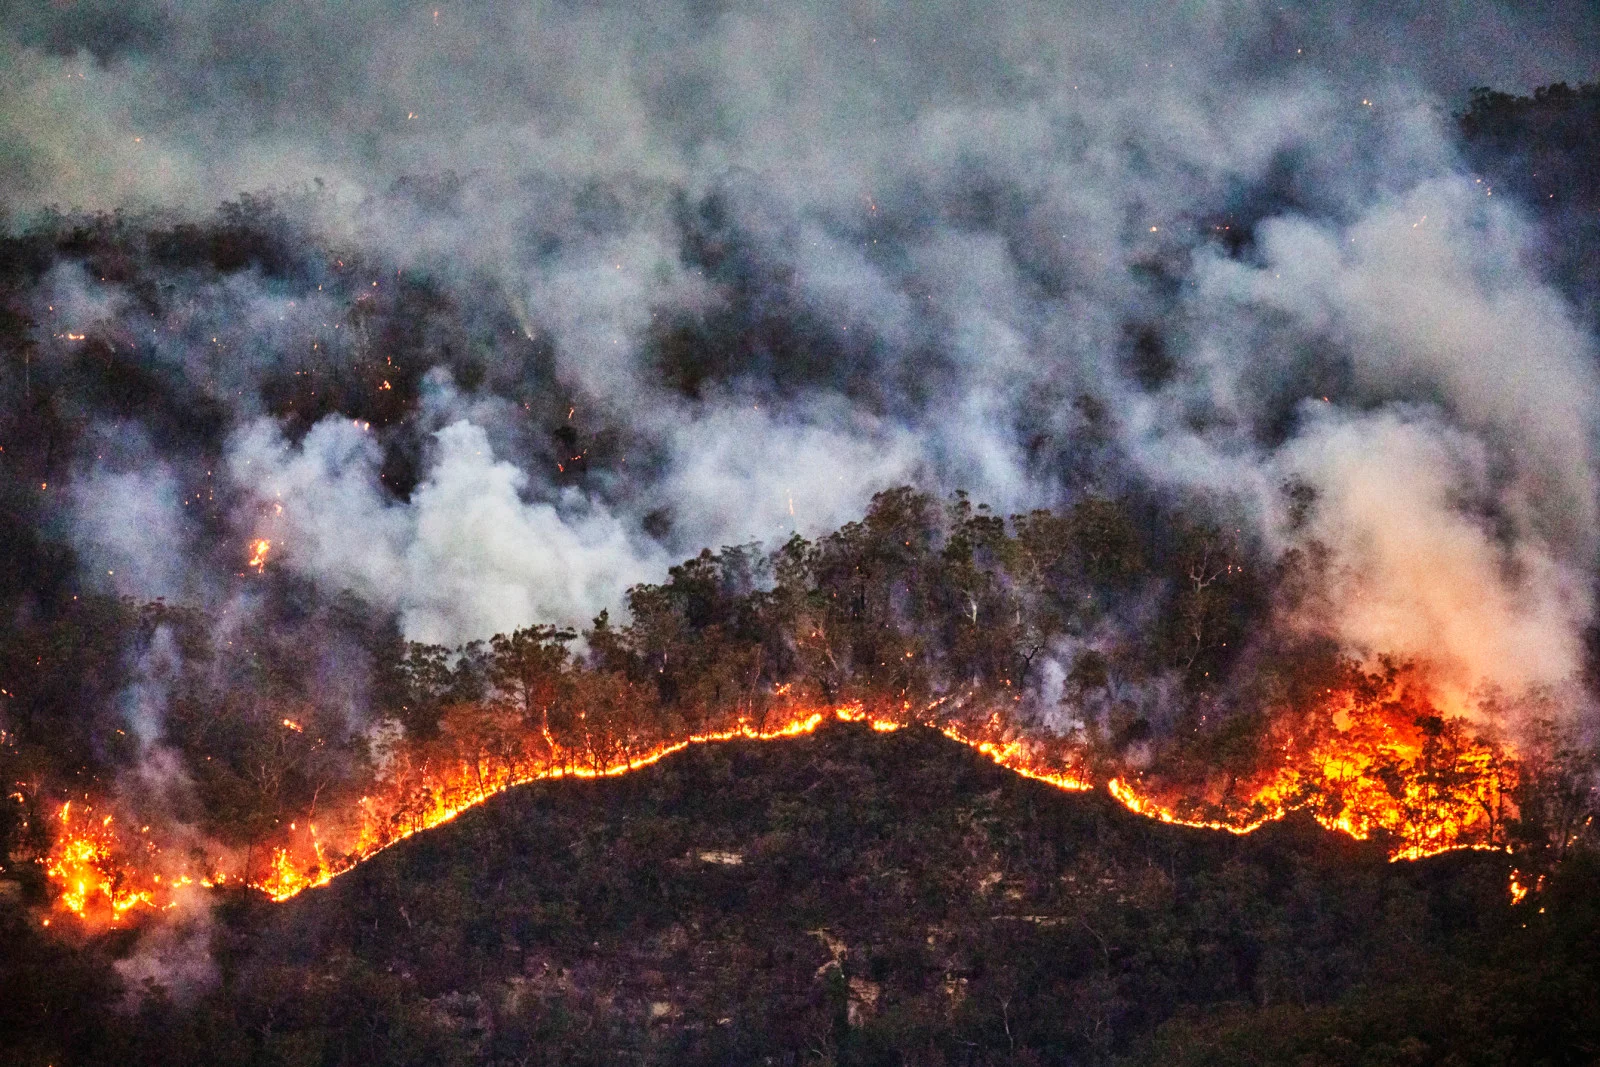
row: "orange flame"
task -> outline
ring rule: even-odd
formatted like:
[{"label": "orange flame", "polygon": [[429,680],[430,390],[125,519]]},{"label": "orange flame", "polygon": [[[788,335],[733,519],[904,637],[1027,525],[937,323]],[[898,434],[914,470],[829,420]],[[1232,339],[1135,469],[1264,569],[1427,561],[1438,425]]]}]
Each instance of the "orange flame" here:
[{"label": "orange flame", "polygon": [[74,816],[72,802],[68,800],[58,813],[61,825],[56,844],[47,861],[46,874],[61,887],[59,905],[81,918],[100,910],[114,924],[134,908],[155,906],[159,876],[140,880],[123,856],[111,815],[95,821],[89,808],[82,808],[82,815]]},{"label": "orange flame", "polygon": [[1519,870],[1514,869],[1510,872],[1509,881],[1509,890],[1510,900],[1513,905],[1520,904],[1528,895],[1531,888],[1522,881],[1523,876]]},{"label": "orange flame", "polygon": [[1331,693],[1320,726],[1282,740],[1275,762],[1252,781],[1230,783],[1229,793],[1208,802],[1183,795],[1163,801],[1121,777],[1108,782],[1110,793],[1132,811],[1170,823],[1246,834],[1295,810],[1308,809],[1322,826],[1363,841],[1381,835],[1393,859],[1415,859],[1461,848],[1494,849],[1502,847],[1505,824],[1514,813],[1511,799],[1518,781],[1518,764],[1508,752],[1469,731],[1461,720],[1437,716],[1431,703],[1391,681],[1389,689],[1364,702]]},{"label": "orange flame", "polygon": [[[1110,795],[1134,813],[1171,824],[1246,834],[1297,809],[1309,809],[1322,825],[1362,840],[1381,834],[1393,860],[1417,858],[1454,848],[1498,848],[1506,796],[1514,784],[1515,764],[1491,746],[1443,728],[1437,719],[1408,719],[1391,703],[1340,709],[1347,721],[1307,742],[1286,742],[1280,760],[1254,783],[1208,801],[1184,797],[1162,800],[1159,787],[1118,775],[1104,782]],[[998,713],[976,726],[929,722],[930,708],[918,713],[907,703],[888,713],[873,713],[857,702],[825,712],[793,707],[776,726],[741,719],[730,728],[691,735],[631,752],[626,744],[612,744],[609,757],[562,748],[546,733],[542,757],[511,758],[469,754],[397,769],[376,795],[364,797],[336,836],[351,844],[330,851],[309,824],[272,848],[265,871],[246,871],[238,879],[280,902],[320,886],[390,846],[443,823],[516,785],[547,779],[613,777],[646,767],[691,746],[742,739],[764,741],[810,734],[830,720],[861,723],[878,732],[892,732],[919,722],[1022,776],[1071,792],[1093,789],[1094,780],[1067,745],[1017,737]],[[47,869],[64,909],[84,918],[95,912],[115,924],[133,909],[171,907],[174,888],[196,881],[210,887],[226,880],[214,874],[168,879],[140,874],[119,845],[112,821],[72,817],[70,802],[61,811],[63,827]],[[300,732],[301,725],[285,717],[282,726]],[[1514,876],[1511,896],[1521,899]]]},{"label": "orange flame", "polygon": [[272,543],[269,539],[257,539],[250,543],[251,555],[247,563],[249,567],[253,568],[259,573],[263,572]]}]

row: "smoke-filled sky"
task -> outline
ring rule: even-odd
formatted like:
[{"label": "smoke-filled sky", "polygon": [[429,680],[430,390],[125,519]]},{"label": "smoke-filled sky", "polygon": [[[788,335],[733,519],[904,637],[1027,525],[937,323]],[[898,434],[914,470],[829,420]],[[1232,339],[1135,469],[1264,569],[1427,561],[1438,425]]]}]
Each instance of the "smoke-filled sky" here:
[{"label": "smoke-filled sky", "polygon": [[[902,483],[969,492],[1005,513],[1133,487],[1211,503],[1274,557],[1315,540],[1330,550],[1326,589],[1301,624],[1328,627],[1353,654],[1424,655],[1459,683],[1550,684],[1573,676],[1594,606],[1598,348],[1584,295],[1555,285],[1526,209],[1465,165],[1452,117],[1475,84],[1513,91],[1600,76],[1600,10],[1590,4],[974,3],[432,3],[61,2],[0,4],[0,196],[14,229],[48,206],[202,219],[241,194],[271,192],[292,231],[364,256],[379,294],[398,272],[426,273],[492,332],[482,381],[457,381],[441,358],[403,422],[381,428],[335,413],[306,430],[276,415],[260,384],[313,339],[349,354],[350,299],[322,291],[320,278],[174,275],[160,306],[67,260],[54,267],[31,310],[40,330],[138,337],[161,365],[208,381],[223,407],[220,454],[176,450],[136,416],[98,427],[74,484],[70,525],[87,576],[133,596],[217,597],[201,526],[186,511],[201,467],[239,501],[231,532],[273,539],[276,565],[399,613],[408,637],[454,643],[533,622],[581,623],[699,547],[818,533],[857,517],[874,491]],[[543,404],[620,443],[578,483],[536,459],[527,413]],[[379,476],[396,447],[422,440],[416,484],[398,492]],[[1314,491],[1309,514],[1289,509],[1285,485]]]}]

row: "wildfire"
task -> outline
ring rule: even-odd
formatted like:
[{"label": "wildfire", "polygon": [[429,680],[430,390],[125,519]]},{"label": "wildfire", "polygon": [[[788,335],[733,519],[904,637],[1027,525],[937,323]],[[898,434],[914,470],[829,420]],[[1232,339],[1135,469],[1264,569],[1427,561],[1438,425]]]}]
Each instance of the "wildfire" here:
[{"label": "wildfire", "polygon": [[[1163,796],[1176,788],[1119,776],[1104,781],[1109,794],[1132,812],[1167,823],[1245,835],[1293,810],[1308,809],[1322,825],[1362,840],[1380,835],[1393,859],[1412,859],[1455,848],[1498,848],[1509,790],[1515,785],[1515,763],[1495,748],[1434,717],[1418,716],[1404,699],[1343,703],[1303,740],[1288,739],[1273,764],[1248,783],[1233,782],[1220,796]],[[333,837],[348,844],[329,848],[309,822],[271,849],[264,869],[246,870],[237,879],[279,902],[321,885],[400,841],[440,825],[513,786],[541,780],[614,777],[649,766],[691,746],[743,739],[765,741],[811,734],[829,720],[860,723],[882,733],[924,723],[1004,768],[1064,790],[1091,790],[1095,779],[1066,745],[1019,737],[998,713],[976,724],[954,725],[908,705],[877,712],[854,703],[825,711],[791,707],[777,722],[742,719],[731,727],[637,748],[614,739],[579,750],[561,747],[547,732],[539,739],[538,756],[470,753],[401,764],[341,822]],[[223,881],[215,875],[169,879],[139,874],[138,850],[121,847],[111,817],[94,821],[66,804],[61,811],[62,830],[47,867],[63,908],[82,917],[94,914],[115,924],[133,909],[170,907],[175,888],[196,881],[209,886]],[[1527,892],[1513,875],[1511,895],[1517,901]],[[303,726],[285,717],[283,727],[299,732]],[[146,843],[144,858],[152,861],[155,850]]]},{"label": "wildfire", "polygon": [[90,809],[82,806],[75,814],[70,800],[59,812],[60,827],[56,845],[47,862],[47,875],[61,887],[60,906],[82,918],[98,910],[115,923],[134,908],[155,906],[160,876],[139,879],[135,868],[128,863],[110,815],[95,820]]},{"label": "wildfire", "polygon": [[1142,796],[1120,778],[1112,778],[1107,783],[1107,789],[1111,796],[1134,813],[1169,824],[1228,832],[1239,835],[1251,833],[1266,824],[1282,817],[1287,812],[1281,807],[1276,807],[1270,813],[1244,823],[1232,823],[1218,819],[1185,818],[1150,797]]},{"label": "wildfire", "polygon": [[268,555],[271,548],[272,542],[266,539],[257,539],[250,543],[251,553],[247,565],[260,573],[264,570]]},{"label": "wildfire", "polygon": [[270,875],[254,884],[275,901],[284,901],[309,888],[323,885],[376,853],[418,833],[440,825],[514,786],[541,780],[612,777],[641,769],[694,745],[742,739],[769,740],[812,733],[829,718],[823,712],[813,712],[765,730],[744,722],[728,730],[695,735],[637,755],[594,766],[577,765],[570,753],[560,753],[545,764],[527,768],[513,766],[491,767],[461,763],[435,772],[427,771],[400,796],[385,802],[364,797],[362,825],[353,850],[341,859],[330,858],[313,836],[314,861],[305,865],[298,865],[287,848],[274,851]]},{"label": "wildfire", "polygon": [[1094,788],[1092,779],[1082,772],[1059,759],[1052,759],[1047,746],[1030,746],[1019,738],[1004,739],[1004,723],[998,715],[993,715],[984,726],[994,738],[974,736],[957,727],[949,726],[937,727],[943,735],[977,751],[997,764],[1025,777],[1041,781],[1066,791],[1088,791]]},{"label": "wildfire", "polygon": [[1392,675],[1375,692],[1334,694],[1298,732],[1274,741],[1277,756],[1253,778],[1230,781],[1224,793],[1209,798],[1180,795],[1159,799],[1152,786],[1114,777],[1108,784],[1109,792],[1132,811],[1170,823],[1246,834],[1295,810],[1309,810],[1321,825],[1360,840],[1381,837],[1393,859],[1416,859],[1455,849],[1500,847],[1518,779],[1518,764],[1504,749],[1470,732],[1461,719],[1438,716],[1424,689]]}]

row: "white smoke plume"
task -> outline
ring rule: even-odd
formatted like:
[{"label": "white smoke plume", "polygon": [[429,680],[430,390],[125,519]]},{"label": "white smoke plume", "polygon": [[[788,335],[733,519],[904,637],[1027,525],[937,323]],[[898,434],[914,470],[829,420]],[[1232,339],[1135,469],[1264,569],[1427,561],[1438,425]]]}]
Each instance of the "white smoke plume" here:
[{"label": "white smoke plume", "polygon": [[137,1008],[147,987],[155,986],[177,1003],[185,1003],[215,987],[220,977],[219,970],[211,952],[213,924],[211,905],[197,889],[179,892],[177,912],[166,915],[165,920],[142,931],[129,954],[112,964],[127,989],[126,1005],[130,1010]]},{"label": "white smoke plume", "polygon": [[187,573],[174,549],[187,543],[189,534],[182,516],[182,491],[171,469],[158,460],[141,469],[119,472],[97,467],[73,485],[75,521],[72,530],[81,561],[94,585],[146,601],[164,597],[175,598],[192,588],[194,575]]},{"label": "white smoke plume", "polygon": [[1391,409],[1373,415],[1313,417],[1312,426],[1283,456],[1283,467],[1317,489],[1321,497],[1307,532],[1333,549],[1335,564],[1329,589],[1337,631],[1351,650],[1368,656],[1385,652],[1430,663],[1461,691],[1488,680],[1514,691],[1569,681],[1581,666],[1579,635],[1593,608],[1583,555],[1572,559],[1534,534],[1500,539],[1488,514],[1497,507],[1487,452],[1482,442],[1438,422],[1426,411]]},{"label": "white smoke plume", "polygon": [[528,477],[508,462],[496,460],[483,428],[462,420],[436,433],[436,454],[427,476],[406,505],[387,498],[375,475],[380,456],[364,426],[331,417],[313,428],[298,447],[289,445],[270,421],[246,427],[229,457],[232,477],[251,490],[263,508],[259,529],[289,565],[337,588],[349,588],[373,604],[400,612],[404,630],[412,639],[456,643],[539,621],[578,626],[614,603],[622,588],[658,573],[661,564],[648,547],[635,544],[617,519],[576,496],[563,500],[564,512],[551,503],[525,501],[520,494]]}]

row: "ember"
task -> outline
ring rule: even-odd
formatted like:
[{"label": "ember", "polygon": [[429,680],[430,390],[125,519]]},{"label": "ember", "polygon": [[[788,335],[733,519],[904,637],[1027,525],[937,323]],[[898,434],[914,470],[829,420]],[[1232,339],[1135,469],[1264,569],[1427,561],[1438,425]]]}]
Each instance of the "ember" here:
[{"label": "ember", "polygon": [[266,539],[257,539],[251,543],[251,555],[247,563],[248,566],[254,569],[259,573],[264,570],[272,542]]}]

